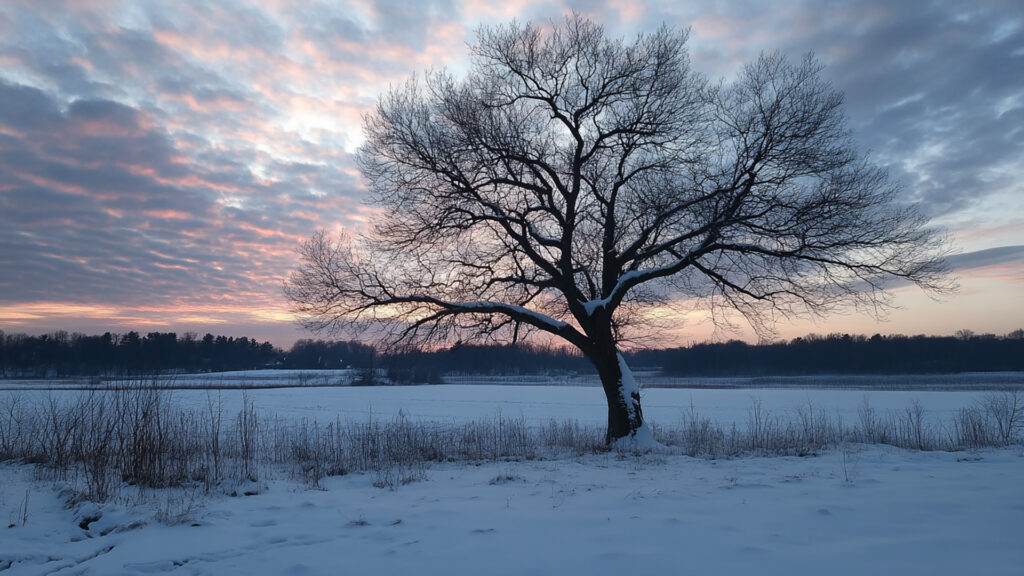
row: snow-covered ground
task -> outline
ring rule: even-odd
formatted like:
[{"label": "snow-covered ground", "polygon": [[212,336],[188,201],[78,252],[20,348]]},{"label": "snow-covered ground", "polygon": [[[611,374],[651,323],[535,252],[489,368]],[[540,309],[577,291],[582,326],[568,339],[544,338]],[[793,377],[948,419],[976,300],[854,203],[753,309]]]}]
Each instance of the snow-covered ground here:
[{"label": "snow-covered ground", "polygon": [[[179,491],[156,492],[140,505],[68,505],[51,484],[36,484],[28,466],[0,465],[0,518],[11,524],[0,539],[0,570],[7,574],[446,574],[781,574],[1020,575],[1023,564],[1024,458],[1019,448],[971,453],[909,452],[883,447],[860,447],[810,458],[782,457],[708,461],[670,455],[636,457],[609,454],[559,461],[434,465],[425,480],[390,491],[372,487],[369,476],[353,475],[325,479],[321,489],[310,489],[288,481],[270,481],[252,496],[195,496]],[[155,518],[161,514],[181,521],[168,526]]]},{"label": "snow-covered ground", "polygon": [[[606,423],[607,407],[601,389],[588,387],[479,385],[438,385],[434,386],[333,387],[202,390],[179,389],[166,392],[176,404],[205,411],[210,401],[220,402],[226,415],[237,413],[245,400],[263,414],[330,422],[336,419],[390,419],[401,411],[410,418],[443,424],[458,423],[495,417],[522,418],[528,423],[541,424],[554,420],[574,420],[586,425],[602,426]],[[710,418],[726,426],[735,423],[742,428],[756,402],[770,415],[788,419],[799,410],[813,410],[850,423],[856,422],[859,410],[865,403],[880,414],[903,411],[917,401],[925,410],[926,418],[934,422],[948,419],[954,411],[977,403],[989,393],[984,391],[875,391],[819,389],[676,389],[650,388],[642,391],[644,416],[649,422],[664,426],[677,425],[692,408],[697,415]],[[34,390],[0,391],[8,395],[17,395],[28,403],[40,401],[50,395],[69,398],[85,393],[77,390]]]},{"label": "snow-covered ground", "polygon": [[[315,489],[279,471],[266,470],[258,483],[204,494],[201,490],[171,489],[138,491],[128,486],[111,504],[72,503],[62,484],[37,480],[30,465],[0,463],[0,574],[420,574],[839,574],[1021,574],[1024,559],[1024,447],[969,452],[911,452],[884,446],[849,445],[811,457],[748,457],[711,461],[670,453],[637,456],[612,453],[541,461],[431,464],[422,480],[390,490],[374,487],[371,473],[324,478]],[[393,418],[399,411],[415,421],[454,423],[505,416],[539,425],[555,418],[601,427],[607,414],[602,392],[592,387],[443,385],[363,388],[342,387],[239,390],[176,390],[168,392],[173,403],[202,410],[216,400],[227,415],[249,403],[267,415],[324,422]],[[879,414],[902,411],[917,401],[935,423],[945,420],[957,409],[979,403],[985,392],[815,390],[811,389],[650,389],[643,390],[644,414],[653,423],[672,427],[691,409],[724,425],[744,426],[754,404],[787,420],[808,408],[853,422],[865,401]],[[5,391],[31,404],[51,394],[68,401],[83,391]]]}]

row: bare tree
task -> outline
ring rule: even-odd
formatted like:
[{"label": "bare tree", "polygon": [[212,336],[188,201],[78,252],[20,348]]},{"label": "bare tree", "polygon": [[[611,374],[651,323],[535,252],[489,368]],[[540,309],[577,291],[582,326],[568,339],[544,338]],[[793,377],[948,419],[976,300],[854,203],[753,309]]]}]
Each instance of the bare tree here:
[{"label": "bare tree", "polygon": [[285,291],[308,328],[324,331],[375,324],[383,340],[424,343],[471,336],[514,340],[533,330],[552,334],[578,347],[597,369],[608,401],[608,442],[624,438],[648,441],[638,390],[618,350],[628,320],[642,320],[643,308],[681,298],[700,299],[712,310],[737,310],[762,334],[778,314],[822,314],[849,304],[878,314],[888,304],[887,281],[909,281],[930,290],[943,288],[942,241],[912,209],[896,204],[897,187],[856,151],[845,124],[841,95],[821,77],[822,66],[810,56],[795,64],[778,54],[764,54],[729,83],[711,83],[690,68],[685,32],[666,27],[628,42],[607,37],[602,27],[576,14],[550,26],[512,24],[479,30],[470,72],[462,80],[439,70],[387,91],[364,121],[366,140],[357,157],[380,215],[366,235],[333,240],[320,232],[301,248],[301,266],[287,279]]}]

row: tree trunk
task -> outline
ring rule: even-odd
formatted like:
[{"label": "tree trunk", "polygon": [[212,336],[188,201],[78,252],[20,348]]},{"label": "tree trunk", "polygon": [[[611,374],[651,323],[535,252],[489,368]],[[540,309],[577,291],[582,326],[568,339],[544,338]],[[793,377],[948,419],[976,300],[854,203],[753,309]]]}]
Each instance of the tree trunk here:
[{"label": "tree trunk", "polygon": [[[591,359],[597,369],[605,393],[608,406],[608,422],[606,441],[609,445],[627,437],[641,440],[646,443],[649,432],[644,425],[639,391],[631,372],[614,345],[603,347],[603,352],[600,357]],[[643,431],[643,438],[637,433]]]}]

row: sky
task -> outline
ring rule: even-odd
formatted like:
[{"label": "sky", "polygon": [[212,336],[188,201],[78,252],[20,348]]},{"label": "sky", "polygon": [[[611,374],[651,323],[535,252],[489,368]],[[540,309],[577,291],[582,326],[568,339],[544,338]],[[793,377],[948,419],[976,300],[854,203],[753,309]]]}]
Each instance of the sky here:
[{"label": "sky", "polygon": [[[827,67],[824,74],[846,97],[846,109],[856,143],[903,185],[903,196],[950,233],[956,254],[950,261],[961,290],[937,301],[909,286],[895,289],[896,309],[882,322],[859,314],[779,323],[776,334],[786,338],[811,332],[950,334],[961,328],[1001,334],[1024,326],[1024,5],[1017,1],[893,2],[889,0],[759,2],[744,0],[705,2],[604,0],[599,2],[481,1],[226,1],[4,0],[0,5],[0,329],[9,333],[165,331],[244,335],[286,346],[296,339],[313,337],[296,326],[280,287],[296,262],[296,247],[315,230],[361,229],[374,209],[363,204],[365,188],[352,157],[362,140],[361,119],[385,89],[431,67],[466,70],[468,45],[479,27],[517,20],[545,21],[576,10],[605,25],[610,35],[631,37],[664,24],[691,29],[689,48],[694,68],[711,78],[728,78],[764,50],[779,50],[795,58],[812,51]],[[672,338],[680,344],[712,338],[752,336],[748,330],[724,335],[694,312]]]}]

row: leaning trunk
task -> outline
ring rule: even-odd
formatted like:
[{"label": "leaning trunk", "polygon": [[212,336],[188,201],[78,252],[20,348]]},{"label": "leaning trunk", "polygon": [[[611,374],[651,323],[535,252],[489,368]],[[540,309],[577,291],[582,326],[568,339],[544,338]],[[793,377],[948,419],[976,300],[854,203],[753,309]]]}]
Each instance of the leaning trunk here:
[{"label": "leaning trunk", "polygon": [[608,403],[608,424],[606,438],[606,443],[610,445],[624,439],[635,441],[646,446],[651,440],[649,431],[644,423],[641,406],[639,390],[625,361],[613,346],[611,351],[595,362]]}]

